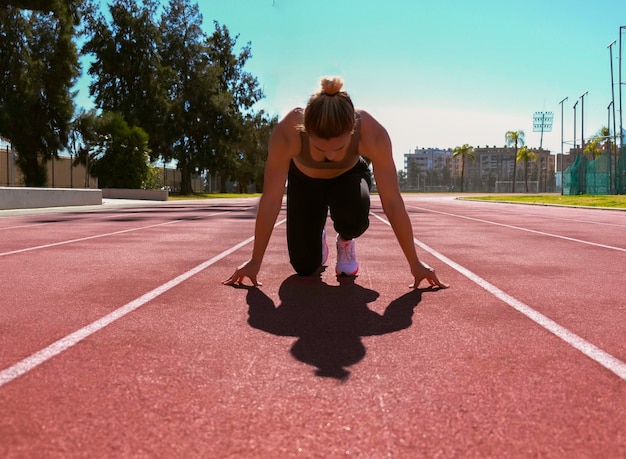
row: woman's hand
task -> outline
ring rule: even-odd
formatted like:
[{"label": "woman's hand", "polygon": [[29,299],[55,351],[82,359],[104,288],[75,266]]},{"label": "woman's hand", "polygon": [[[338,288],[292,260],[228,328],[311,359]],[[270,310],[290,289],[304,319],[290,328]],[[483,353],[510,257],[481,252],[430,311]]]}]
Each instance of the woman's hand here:
[{"label": "woman's hand", "polygon": [[251,280],[254,286],[258,286],[263,285],[257,281],[257,275],[260,269],[260,263],[255,261],[251,259],[240,266],[236,270],[231,277],[221,282],[226,285],[242,284],[244,279],[247,277]]},{"label": "woman's hand", "polygon": [[448,288],[449,284],[444,283],[439,280],[436,274],[434,269],[428,265],[420,261],[418,261],[416,265],[412,267],[412,272],[415,281],[414,284],[410,285],[411,288],[418,288],[422,280],[426,279],[429,283],[431,288],[436,286],[443,289]]}]

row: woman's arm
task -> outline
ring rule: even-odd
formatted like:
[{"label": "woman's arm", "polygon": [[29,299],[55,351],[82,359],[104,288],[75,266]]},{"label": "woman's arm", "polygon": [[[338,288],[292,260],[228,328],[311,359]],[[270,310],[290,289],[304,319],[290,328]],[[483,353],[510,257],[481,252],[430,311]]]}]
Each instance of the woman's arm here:
[{"label": "woman's arm", "polygon": [[300,138],[295,126],[299,121],[299,113],[294,110],[282,120],[278,124],[270,136],[268,156],[264,173],[264,190],[259,202],[255,225],[255,235],[253,249],[251,258],[236,269],[234,273],[221,283],[229,285],[242,282],[248,276],[254,285],[262,285],[256,279],[279,212],[281,208],[290,162],[293,157],[298,154],[300,147]]},{"label": "woman's arm", "polygon": [[400,192],[397,177],[397,173],[393,159],[391,141],[385,128],[366,112],[362,111],[362,137],[360,147],[361,154],[367,157],[372,161],[374,176],[384,211],[391,225],[398,242],[409,264],[414,280],[412,287],[417,288],[422,280],[426,279],[431,286],[436,286],[447,289],[448,285],[440,281],[432,268],[419,260],[415,249],[413,229]]}]

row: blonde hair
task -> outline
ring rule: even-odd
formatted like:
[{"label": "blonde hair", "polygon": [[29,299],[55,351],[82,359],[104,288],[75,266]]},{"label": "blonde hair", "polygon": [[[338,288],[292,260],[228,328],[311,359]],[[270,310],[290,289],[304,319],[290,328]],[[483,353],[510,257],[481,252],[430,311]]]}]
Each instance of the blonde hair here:
[{"label": "blonde hair", "polygon": [[323,139],[328,139],[340,136],[354,131],[355,123],[355,110],[351,99],[348,93],[342,90],[344,84],[341,77],[323,77],[320,82],[320,90],[311,96],[304,110],[303,118],[303,122],[299,129]]}]

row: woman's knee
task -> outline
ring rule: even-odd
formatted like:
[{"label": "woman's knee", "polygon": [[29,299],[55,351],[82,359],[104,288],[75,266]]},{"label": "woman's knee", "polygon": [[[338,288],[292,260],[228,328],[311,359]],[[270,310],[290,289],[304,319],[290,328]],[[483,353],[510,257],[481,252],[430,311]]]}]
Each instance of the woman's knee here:
[{"label": "woman's knee", "polygon": [[353,218],[348,220],[344,222],[337,222],[336,220],[334,226],[336,231],[344,240],[348,240],[357,238],[363,234],[368,229],[369,225],[369,220],[368,216],[363,217],[365,218],[359,219]]},{"label": "woman's knee", "polygon": [[318,272],[321,266],[321,259],[320,262],[316,263],[297,262],[291,261],[291,264],[297,274],[301,276],[310,276]]}]

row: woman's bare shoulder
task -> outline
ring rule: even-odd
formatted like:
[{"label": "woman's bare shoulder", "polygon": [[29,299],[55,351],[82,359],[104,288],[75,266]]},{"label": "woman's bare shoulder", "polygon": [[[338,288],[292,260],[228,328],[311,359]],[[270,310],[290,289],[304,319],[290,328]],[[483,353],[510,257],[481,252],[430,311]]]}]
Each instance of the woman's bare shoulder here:
[{"label": "woman's bare shoulder", "polygon": [[357,109],[355,110],[359,117],[362,128],[368,131],[372,131],[376,132],[385,131],[385,129],[379,121],[371,114],[367,111],[363,109]]},{"label": "woman's bare shoulder", "polygon": [[295,136],[299,136],[300,131],[299,127],[302,123],[302,109],[298,108],[294,108],[287,113],[284,117],[280,119],[278,123],[274,129],[273,133],[285,138],[289,138]]},{"label": "woman's bare shoulder", "polygon": [[270,140],[270,150],[277,150],[290,157],[297,155],[300,149],[301,140],[300,139],[300,131],[299,127],[302,122],[302,109],[298,108],[294,108],[285,115],[279,122],[273,130]]},{"label": "woman's bare shoulder", "polygon": [[390,142],[388,133],[384,126],[366,110],[358,109],[357,112],[360,117],[361,127],[361,144],[364,150],[371,154],[379,150],[383,146],[387,147]]},{"label": "woman's bare shoulder", "polygon": [[280,125],[285,125],[289,127],[296,128],[303,123],[303,109],[298,107],[297,107],[290,110],[279,122]]}]

